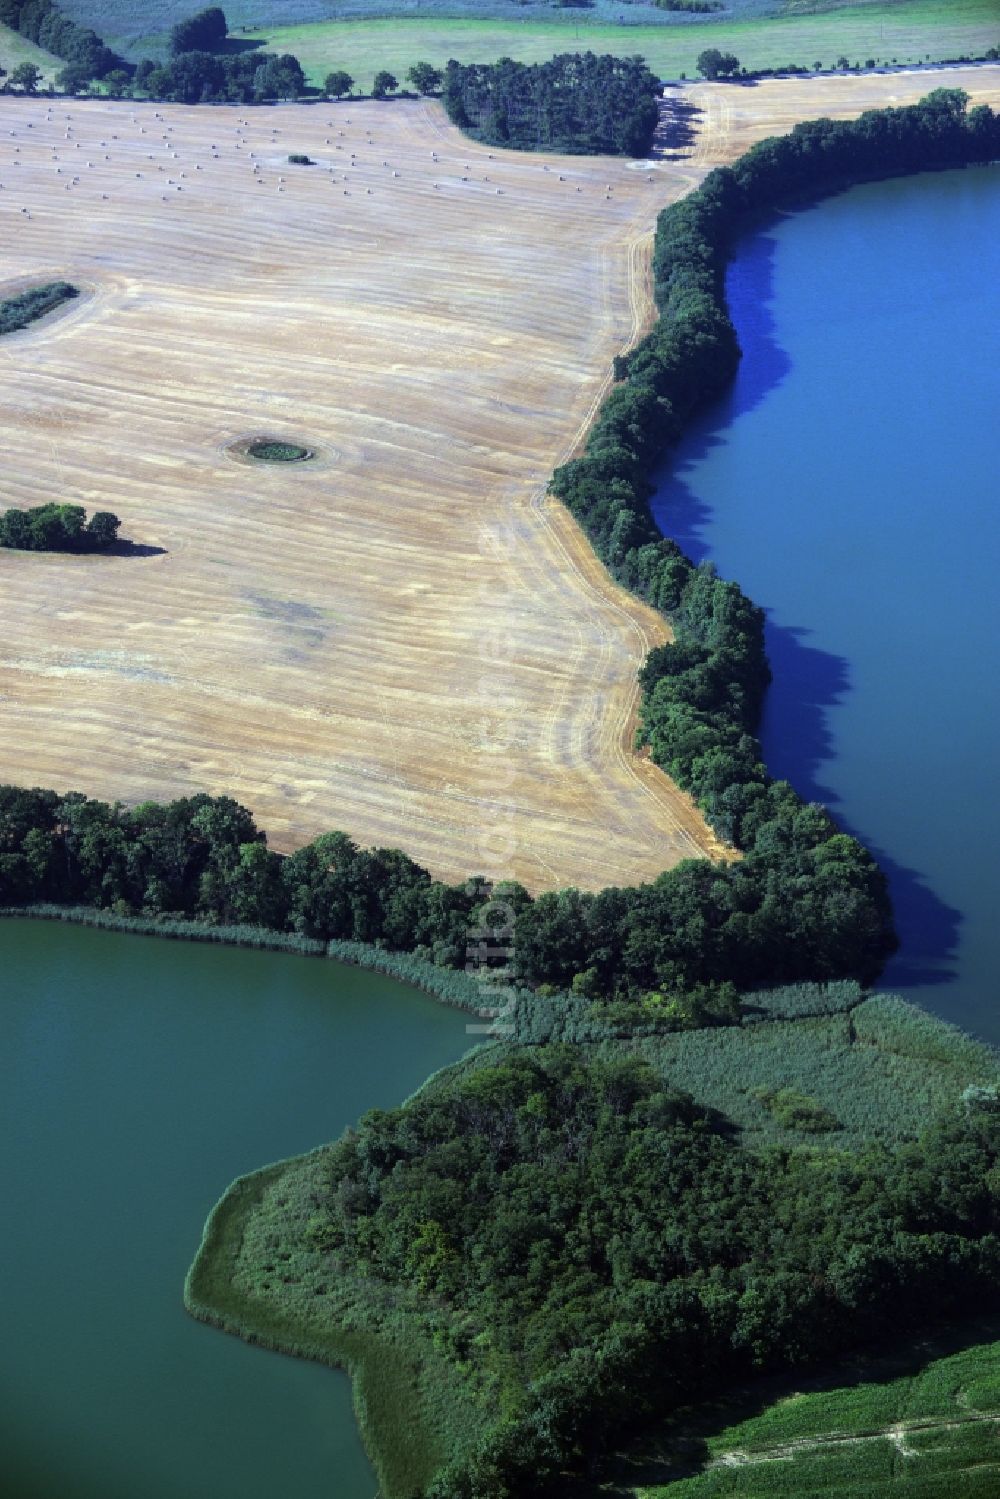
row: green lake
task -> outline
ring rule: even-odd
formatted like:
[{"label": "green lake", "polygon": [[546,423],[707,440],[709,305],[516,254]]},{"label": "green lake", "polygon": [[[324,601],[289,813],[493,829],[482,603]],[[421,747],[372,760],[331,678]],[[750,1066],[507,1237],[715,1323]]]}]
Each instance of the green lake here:
[{"label": "green lake", "polygon": [[0,1129],[2,1133],[0,1263],[3,1338],[0,1344],[0,1491],[9,1499],[352,1499],[372,1499],[378,1485],[359,1441],[345,1375],[253,1348],[189,1319],[181,1304],[182,1285],[209,1209],[235,1175],[334,1138],[368,1108],[398,1104],[433,1072],[468,1050],[467,1016],[388,978],[320,959],[210,947],[32,921],[0,922]]},{"label": "green lake", "polygon": [[1000,816],[996,771],[1000,737],[1000,169],[991,167],[871,183],[780,220],[741,244],[727,280],[730,305],[745,357],[726,400],[705,413],[677,451],[653,503],[662,529],[699,560],[708,558],[768,611],[768,649],[774,674],[761,729],[766,763],[808,798],[827,802],[844,825],[876,852],[889,876],[902,945],[882,983],[996,1044],[1000,1039],[1000,931],[995,898]]}]

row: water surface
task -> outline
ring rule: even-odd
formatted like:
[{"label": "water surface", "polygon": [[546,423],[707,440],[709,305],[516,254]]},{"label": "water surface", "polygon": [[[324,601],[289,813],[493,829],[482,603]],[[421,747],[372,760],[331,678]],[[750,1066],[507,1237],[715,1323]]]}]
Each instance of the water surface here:
[{"label": "water surface", "polygon": [[467,1051],[466,1017],[391,979],[317,959],[225,949],[27,921],[0,921],[0,1302],[0,1493],[21,1499],[371,1499],[378,1486],[357,1434],[345,1375],[253,1348],[187,1318],[181,1303],[182,1284],[209,1209],[234,1176],[335,1137],[369,1107],[396,1105],[438,1068]]},{"label": "water surface", "polygon": [[769,611],[768,647],[775,675],[762,730],[767,765],[806,796],[828,802],[842,822],[877,852],[890,877],[902,945],[884,983],[995,1042],[1000,1040],[1000,923],[995,898],[1000,825],[997,792],[1000,642],[997,578],[1000,565],[1000,169],[982,168],[867,185],[779,221],[742,244],[730,271],[728,296],[745,355],[732,393],[704,416],[679,449],[654,502],[661,527],[697,558],[709,557]]}]

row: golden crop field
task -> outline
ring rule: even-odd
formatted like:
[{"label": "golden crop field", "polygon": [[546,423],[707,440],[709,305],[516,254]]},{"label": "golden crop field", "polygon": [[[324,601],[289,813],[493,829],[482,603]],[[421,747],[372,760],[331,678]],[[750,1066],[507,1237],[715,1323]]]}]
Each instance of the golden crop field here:
[{"label": "golden crop field", "polygon": [[[66,277],[86,292],[68,311],[0,341],[0,421],[4,435],[2,506],[68,501],[117,512],[134,553],[92,557],[0,552],[0,779],[135,801],[212,790],[244,801],[282,850],[332,828],[406,851],[449,879],[479,871],[520,878],[531,888],[634,882],[691,855],[721,852],[689,799],[631,749],[638,664],[665,635],[663,620],[612,585],[567,513],[543,494],[550,471],[576,445],[607,382],[611,359],[651,317],[646,254],[656,212],[716,164],[798,117],[922,95],[940,76],[690,87],[704,125],[691,154],[645,166],[614,160],[491,153],[451,130],[437,104],[402,102],[254,109],[0,98],[0,292]],[[303,442],[317,457],[300,465],[249,465],[227,449],[254,433]],[[1000,68],[961,75],[979,97],[1000,97]],[[308,152],[315,166],[288,166],[294,151]]]}]

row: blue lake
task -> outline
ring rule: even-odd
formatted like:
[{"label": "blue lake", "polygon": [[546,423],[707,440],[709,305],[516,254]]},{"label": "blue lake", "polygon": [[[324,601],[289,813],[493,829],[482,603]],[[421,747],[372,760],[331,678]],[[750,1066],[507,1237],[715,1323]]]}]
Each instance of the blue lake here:
[{"label": "blue lake", "polygon": [[741,244],[731,267],[727,293],[745,357],[728,398],[706,411],[677,451],[653,501],[660,526],[697,559],[709,558],[768,611],[768,646],[774,674],[761,731],[767,765],[807,797],[828,802],[841,822],[877,853],[890,878],[902,945],[882,983],[994,1042],[1000,1042],[1000,920],[996,899],[1000,818],[997,777],[1000,719],[1000,358],[1000,169],[982,168],[866,185],[773,223]]}]

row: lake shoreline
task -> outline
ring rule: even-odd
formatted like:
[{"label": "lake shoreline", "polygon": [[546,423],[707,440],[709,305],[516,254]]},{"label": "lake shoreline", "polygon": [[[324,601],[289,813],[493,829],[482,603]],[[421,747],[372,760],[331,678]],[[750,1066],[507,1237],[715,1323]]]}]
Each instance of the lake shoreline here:
[{"label": "lake shoreline", "polygon": [[[21,919],[60,922],[128,935],[159,937],[163,939],[327,959],[387,977],[420,990],[441,1004],[478,1016],[486,1015],[490,1008],[476,1002],[475,979],[452,970],[444,970],[413,955],[355,941],[333,939],[328,942],[262,927],[236,927],[170,918],[160,920],[150,917],[124,916],[95,907],[65,906],[52,903],[34,903],[23,906],[0,906],[0,921]],[[469,991],[463,999],[454,996],[455,983],[467,978]]]}]

